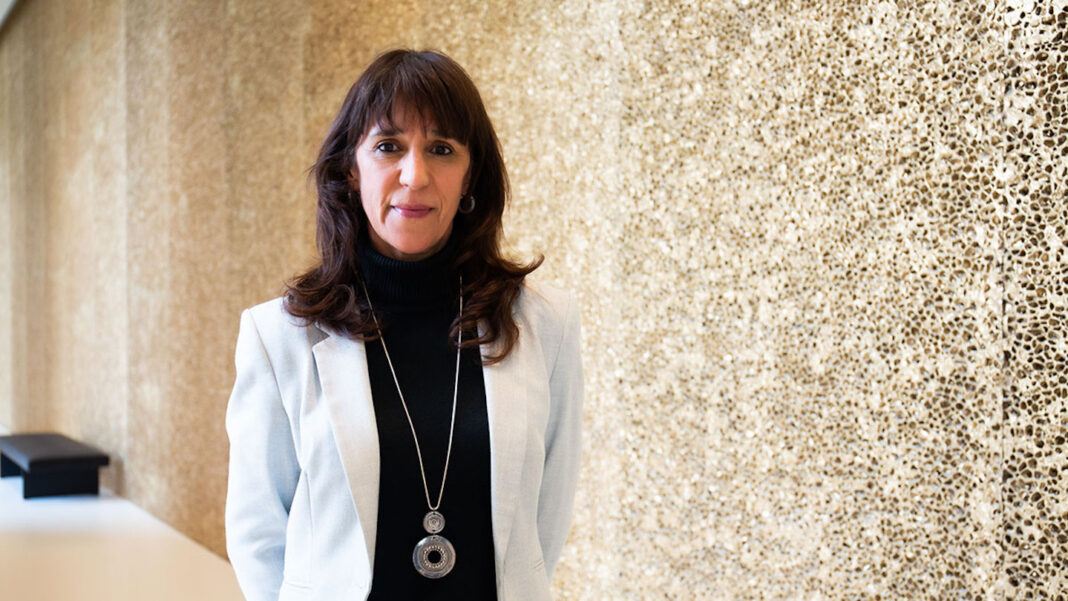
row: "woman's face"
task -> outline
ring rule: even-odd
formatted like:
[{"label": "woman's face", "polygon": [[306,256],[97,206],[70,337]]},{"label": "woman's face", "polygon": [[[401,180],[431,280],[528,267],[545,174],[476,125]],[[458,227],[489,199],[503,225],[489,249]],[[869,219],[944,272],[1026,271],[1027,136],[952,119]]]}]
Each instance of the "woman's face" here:
[{"label": "woman's face", "polygon": [[356,169],[351,175],[359,190],[363,209],[368,219],[370,239],[375,249],[382,254],[400,260],[418,260],[431,255],[444,246],[451,232],[452,223],[462,196],[466,193],[470,157],[467,147],[454,139],[444,137],[433,122],[424,122],[417,112],[398,105],[392,115],[397,130],[390,130],[387,124],[373,124],[356,149]]}]

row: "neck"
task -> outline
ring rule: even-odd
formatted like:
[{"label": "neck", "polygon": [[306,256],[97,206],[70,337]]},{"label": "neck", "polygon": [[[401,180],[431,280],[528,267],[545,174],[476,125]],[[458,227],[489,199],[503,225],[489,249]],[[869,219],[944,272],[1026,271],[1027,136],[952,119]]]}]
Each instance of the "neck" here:
[{"label": "neck", "polygon": [[357,254],[361,273],[375,307],[414,308],[454,302],[459,293],[459,272],[453,264],[458,246],[457,233],[453,232],[437,250],[421,259],[405,260],[390,256],[378,250],[368,236],[362,236],[358,243]]}]

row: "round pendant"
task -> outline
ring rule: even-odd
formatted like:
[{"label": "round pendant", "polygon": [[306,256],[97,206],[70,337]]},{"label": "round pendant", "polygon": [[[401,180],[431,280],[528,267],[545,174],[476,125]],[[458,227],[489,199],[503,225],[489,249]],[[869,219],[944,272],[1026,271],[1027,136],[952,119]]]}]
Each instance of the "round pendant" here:
[{"label": "round pendant", "polygon": [[445,523],[443,515],[436,511],[430,511],[425,516],[423,520],[423,528],[430,534],[437,534],[443,530]]},{"label": "round pendant", "polygon": [[415,547],[413,553],[413,562],[417,571],[426,578],[436,579],[445,576],[454,568],[456,556],[453,545],[445,538],[439,535],[433,534],[422,539]]}]

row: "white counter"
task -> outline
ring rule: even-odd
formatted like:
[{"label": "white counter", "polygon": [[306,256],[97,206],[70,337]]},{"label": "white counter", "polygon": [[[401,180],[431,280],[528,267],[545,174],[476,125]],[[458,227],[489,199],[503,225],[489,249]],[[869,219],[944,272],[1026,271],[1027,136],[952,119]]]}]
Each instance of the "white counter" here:
[{"label": "white counter", "polygon": [[100,497],[84,495],[22,499],[22,477],[0,478],[0,598],[5,600],[48,601],[94,600],[125,601],[185,601],[242,600],[230,564],[133,504],[102,489]]}]

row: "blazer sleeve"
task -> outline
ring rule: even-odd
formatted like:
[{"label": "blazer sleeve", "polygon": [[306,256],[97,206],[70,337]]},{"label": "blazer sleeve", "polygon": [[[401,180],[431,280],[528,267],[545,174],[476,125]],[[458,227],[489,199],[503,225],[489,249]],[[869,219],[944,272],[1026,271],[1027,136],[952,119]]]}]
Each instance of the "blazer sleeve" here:
[{"label": "blazer sleeve", "polygon": [[276,600],[282,583],[287,522],[300,471],[290,427],[272,366],[251,312],[246,309],[241,316],[235,355],[236,378],[226,411],[225,423],[229,441],[229,470],[225,511],[226,547],[241,590],[249,601]]},{"label": "blazer sleeve", "polygon": [[550,414],[545,440],[546,449],[544,469],[538,504],[538,530],[547,574],[550,580],[565,543],[572,519],[573,503],[577,485],[581,460],[581,434],[583,395],[583,373],[581,355],[580,311],[573,295],[569,295],[560,345],[550,376]]}]

